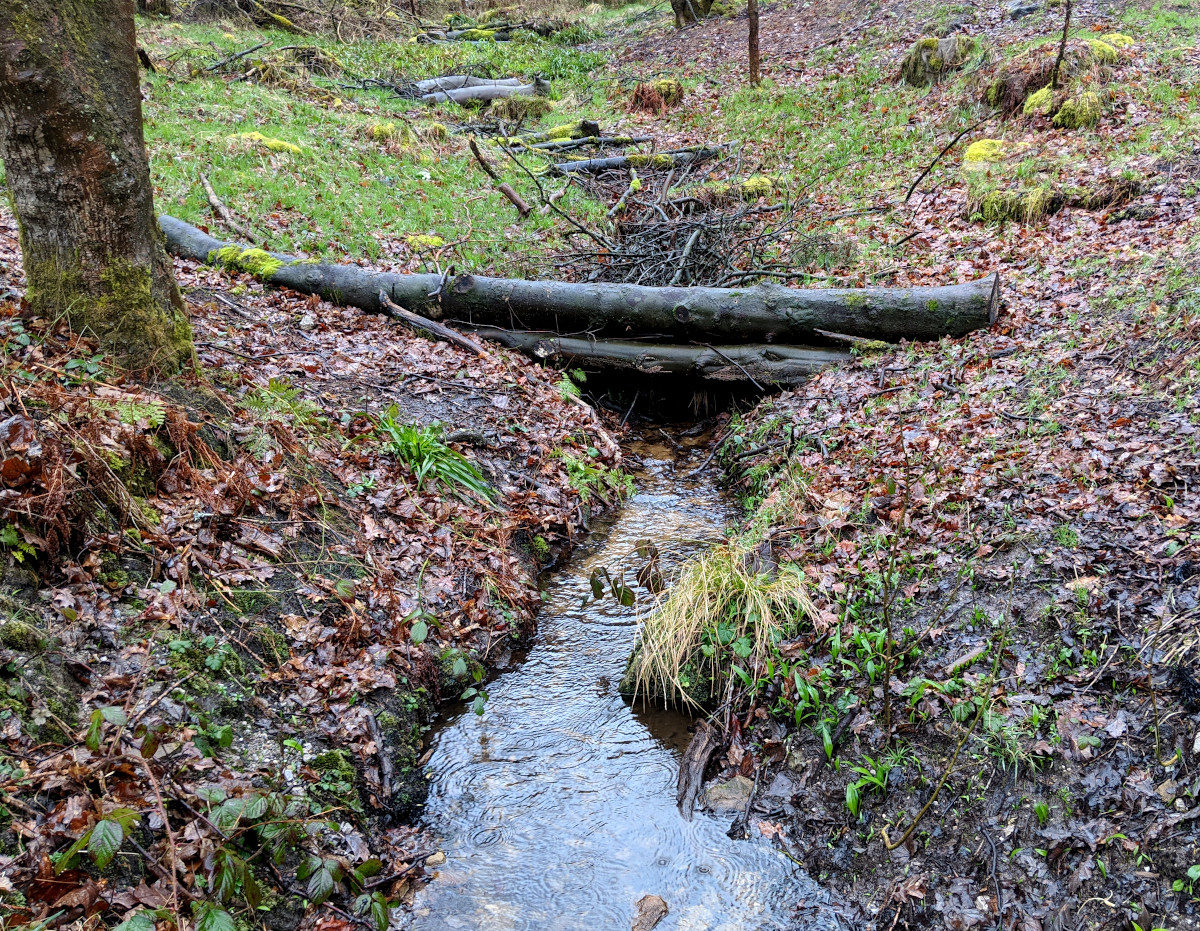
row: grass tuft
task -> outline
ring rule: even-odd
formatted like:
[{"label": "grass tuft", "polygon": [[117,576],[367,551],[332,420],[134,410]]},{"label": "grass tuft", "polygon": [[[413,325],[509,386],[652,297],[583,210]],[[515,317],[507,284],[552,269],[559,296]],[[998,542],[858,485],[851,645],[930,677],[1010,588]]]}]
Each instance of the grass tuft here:
[{"label": "grass tuft", "polygon": [[631,658],[626,679],[634,696],[662,698],[667,702],[694,706],[722,694],[736,668],[744,675],[766,661],[773,645],[796,632],[804,620],[815,618],[815,609],[806,588],[802,570],[794,565],[762,568],[753,547],[743,539],[723,543],[688,565],[665,599],[644,621],[637,649]]}]

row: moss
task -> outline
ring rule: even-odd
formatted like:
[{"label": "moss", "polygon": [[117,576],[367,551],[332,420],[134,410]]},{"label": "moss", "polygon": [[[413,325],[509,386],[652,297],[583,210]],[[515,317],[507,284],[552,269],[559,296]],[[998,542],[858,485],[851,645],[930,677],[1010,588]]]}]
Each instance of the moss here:
[{"label": "moss", "polygon": [[867,299],[864,295],[854,292],[849,292],[843,296],[844,303],[849,307],[854,308],[860,308],[865,307],[867,303]]},{"label": "moss", "polygon": [[685,99],[685,90],[681,82],[675,79],[660,79],[652,82],[652,87],[662,98],[663,102],[669,106],[677,105]]},{"label": "moss", "polygon": [[1048,115],[1053,107],[1053,91],[1048,86],[1035,92],[1028,97],[1023,107],[1023,114],[1028,115]]},{"label": "moss", "polygon": [[721,0],[714,0],[708,11],[708,16],[727,17],[735,16],[740,10],[740,6]]},{"label": "moss", "polygon": [[444,140],[448,135],[447,127],[443,123],[434,121],[427,124],[421,127],[421,134],[429,139],[436,140]]},{"label": "moss", "polygon": [[486,41],[495,39],[496,30],[492,29],[471,28],[464,31],[458,38],[465,41]]},{"label": "moss", "polygon": [[267,280],[283,266],[283,262],[264,250],[256,248],[244,249],[234,244],[208,253],[209,264],[222,265],[233,270],[248,272],[261,280]]},{"label": "moss", "polygon": [[257,651],[264,660],[277,667],[281,667],[291,657],[290,646],[287,636],[266,623],[262,623],[255,628],[253,633],[254,643]]},{"label": "moss", "polygon": [[0,645],[10,649],[31,653],[40,652],[48,645],[48,641],[44,634],[30,623],[18,618],[9,618],[0,627]]},{"label": "moss", "polygon": [[1076,129],[1094,126],[1100,121],[1103,111],[1100,96],[1095,92],[1089,91],[1067,99],[1058,110],[1052,121],[1054,126],[1066,129]]},{"label": "moss", "polygon": [[492,101],[486,112],[491,116],[499,119],[510,120],[536,119],[547,115],[553,111],[553,104],[543,96],[512,96]]},{"label": "moss", "polygon": [[539,535],[534,537],[531,545],[534,554],[539,561],[543,561],[549,556],[550,550],[550,546],[545,537]]},{"label": "moss", "polygon": [[270,152],[299,155],[304,153],[304,149],[298,145],[276,138],[266,136],[256,131],[240,133],[230,137],[234,144],[235,148],[258,149],[264,149]]},{"label": "moss", "polygon": [[397,134],[397,126],[395,122],[385,122],[371,125],[367,129],[367,136],[372,139],[379,140],[384,140],[396,138]]},{"label": "moss", "polygon": [[671,154],[660,153],[651,155],[638,153],[627,155],[629,165],[636,168],[643,168],[647,167],[659,169],[668,169],[675,166],[675,159]]},{"label": "moss", "polygon": [[1098,40],[1116,49],[1122,49],[1130,47],[1136,44],[1135,39],[1127,34],[1113,32],[1100,36]]},{"label": "moss", "polygon": [[993,163],[1002,160],[1006,152],[1006,144],[1000,140],[990,139],[980,139],[972,143],[967,149],[963,158],[965,164]]},{"label": "moss", "polygon": [[318,790],[336,802],[355,811],[360,811],[362,806],[356,786],[358,774],[349,752],[342,749],[332,749],[317,755],[309,765],[318,775]]},{"label": "moss", "polygon": [[1101,64],[1111,65],[1116,63],[1119,59],[1119,53],[1115,47],[1104,41],[1097,39],[1086,39],[1085,42],[1091,51],[1094,61]]},{"label": "moss", "polygon": [[746,199],[754,199],[772,192],[777,186],[776,179],[765,175],[754,175],[744,180],[740,186],[742,196]]},{"label": "moss", "polygon": [[1025,223],[1037,222],[1056,209],[1059,199],[1052,189],[1043,186],[1016,190],[994,191],[984,195],[977,205],[975,212],[986,222],[1000,223],[1010,221]]},{"label": "moss", "polygon": [[53,319],[65,318],[71,331],[95,335],[103,348],[125,367],[134,371],[154,370],[162,374],[173,374],[194,363],[190,324],[173,281],[168,278],[157,287],[152,269],[117,259],[102,268],[64,267],[53,261],[30,261],[26,268],[28,284],[26,298],[36,312]]},{"label": "moss", "polygon": [[106,588],[114,592],[123,591],[130,583],[130,576],[121,566],[116,553],[109,552],[102,555],[100,561],[100,570],[97,575],[97,580]]},{"label": "moss", "polygon": [[440,248],[446,244],[445,240],[441,237],[430,235],[421,235],[416,234],[406,237],[407,244],[411,247],[418,250]]},{"label": "moss", "polygon": [[278,598],[271,592],[266,590],[246,589],[232,589],[227,592],[226,596],[240,614],[246,616],[257,616],[278,603]]}]

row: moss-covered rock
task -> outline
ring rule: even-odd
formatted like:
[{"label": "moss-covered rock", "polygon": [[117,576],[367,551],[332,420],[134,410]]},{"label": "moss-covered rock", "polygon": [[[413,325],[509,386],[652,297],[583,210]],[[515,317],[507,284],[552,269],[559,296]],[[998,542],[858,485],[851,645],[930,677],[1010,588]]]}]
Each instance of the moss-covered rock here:
[{"label": "moss-covered rock", "polygon": [[1119,54],[1116,48],[1110,44],[1100,39],[1086,39],[1085,41],[1092,54],[1093,62],[1108,65],[1116,64],[1119,59]]},{"label": "moss-covered rock", "polygon": [[934,82],[943,74],[960,68],[976,47],[975,39],[957,34],[942,38],[928,37],[920,39],[911,46],[900,66],[899,77],[913,86],[924,86]]},{"label": "moss-covered rock", "polygon": [[685,99],[686,91],[681,82],[675,79],[660,79],[652,82],[651,86],[667,106],[676,106]]},{"label": "moss-covered rock", "polygon": [[992,223],[1017,222],[1027,224],[1038,222],[1057,210],[1062,204],[1062,197],[1050,187],[1034,186],[1012,190],[996,190],[984,194],[974,203],[970,212],[984,221]]},{"label": "moss-covered rock", "polygon": [[1101,42],[1105,43],[1115,49],[1122,49],[1134,46],[1136,42],[1134,38],[1126,34],[1114,32],[1102,35],[1099,38]]},{"label": "moss-covered rock", "polygon": [[984,165],[1001,161],[1007,153],[1007,146],[1003,141],[994,139],[981,139],[975,141],[969,146],[964,154],[963,163],[970,166]]},{"label": "moss-covered rock", "polygon": [[17,617],[13,617],[4,621],[0,628],[0,644],[9,649],[30,653],[39,652],[47,646],[48,639],[43,632],[25,620]]},{"label": "moss-covered rock", "polygon": [[1024,115],[1048,115],[1053,111],[1054,101],[1054,94],[1050,87],[1045,87],[1031,94],[1026,100],[1022,110]]},{"label": "moss-covered rock", "polygon": [[1066,129],[1077,129],[1090,127],[1096,125],[1100,120],[1103,113],[1103,109],[1100,97],[1096,92],[1088,91],[1066,99],[1059,108],[1055,114],[1052,121],[1054,126]]}]

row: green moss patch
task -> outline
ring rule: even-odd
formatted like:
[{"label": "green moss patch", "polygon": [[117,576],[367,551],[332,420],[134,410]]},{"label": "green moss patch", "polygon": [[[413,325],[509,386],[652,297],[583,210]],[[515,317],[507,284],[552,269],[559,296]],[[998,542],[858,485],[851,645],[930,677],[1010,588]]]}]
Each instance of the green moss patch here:
[{"label": "green moss patch", "polygon": [[967,164],[983,164],[999,162],[1003,159],[1007,151],[1007,145],[1000,140],[990,139],[981,139],[975,141],[969,146],[964,154],[963,161]]},{"label": "green moss patch", "polygon": [[1089,91],[1066,99],[1055,114],[1052,121],[1054,126],[1066,129],[1077,129],[1090,127],[1096,125],[1100,121],[1103,111],[1099,94]]},{"label": "green moss patch", "polygon": [[976,41],[966,36],[955,35],[939,39],[932,37],[922,38],[912,45],[902,62],[899,71],[899,78],[913,86],[925,86],[936,81],[943,75],[961,67],[976,48]]}]

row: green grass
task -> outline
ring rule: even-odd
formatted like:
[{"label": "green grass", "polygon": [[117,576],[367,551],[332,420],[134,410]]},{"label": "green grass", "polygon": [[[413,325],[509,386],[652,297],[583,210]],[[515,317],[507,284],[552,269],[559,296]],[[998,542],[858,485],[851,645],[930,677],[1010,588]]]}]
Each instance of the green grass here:
[{"label": "green grass", "polygon": [[[174,59],[174,67],[146,76],[145,123],[158,209],[193,223],[213,224],[213,216],[198,176],[205,172],[225,205],[261,233],[272,250],[299,252],[318,258],[427,259],[476,270],[492,268],[514,274],[529,271],[532,258],[547,251],[556,219],[533,214],[518,225],[512,207],[491,186],[470,157],[465,135],[404,145],[371,138],[368,129],[414,110],[416,130],[438,121],[449,127],[478,117],[456,105],[422,108],[383,90],[358,91],[339,86],[366,76],[400,81],[464,70],[484,74],[542,75],[551,79],[559,111],[539,122],[547,126],[578,118],[610,119],[604,90],[588,83],[588,74],[603,61],[597,55],[549,42],[420,45],[404,41],[340,44],[325,40],[302,40],[335,56],[345,71],[335,78],[314,77],[297,91],[220,79],[202,69],[223,56],[266,40],[276,47],[294,43],[294,37],[240,27],[235,34],[215,25],[143,23],[141,38],[155,59]],[[492,159],[511,183],[536,202],[536,189],[496,151]],[[302,152],[275,151],[234,138],[252,131],[300,147]],[[584,217],[596,213],[601,207],[570,193],[562,204]],[[436,255],[411,237],[437,237],[449,244]]]}]

